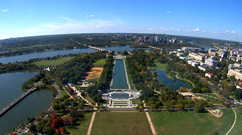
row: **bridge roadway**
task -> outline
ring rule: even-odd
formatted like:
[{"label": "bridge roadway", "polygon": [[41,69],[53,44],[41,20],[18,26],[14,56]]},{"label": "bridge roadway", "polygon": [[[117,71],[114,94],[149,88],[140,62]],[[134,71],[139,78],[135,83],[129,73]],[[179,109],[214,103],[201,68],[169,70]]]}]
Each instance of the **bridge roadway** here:
[{"label": "bridge roadway", "polygon": [[18,103],[23,99],[29,95],[31,93],[36,90],[36,87],[41,84],[42,81],[39,81],[35,86],[28,90],[24,93],[11,102],[6,106],[2,109],[1,109],[0,113],[0,117],[6,112],[12,108],[12,107]]},{"label": "bridge roadway", "polygon": [[89,45],[88,47],[95,50],[102,51],[106,51],[110,53],[112,52],[109,50],[104,49],[96,47]]},{"label": "bridge roadway", "polygon": [[163,48],[160,48],[152,46],[148,46],[149,48],[161,50]]}]

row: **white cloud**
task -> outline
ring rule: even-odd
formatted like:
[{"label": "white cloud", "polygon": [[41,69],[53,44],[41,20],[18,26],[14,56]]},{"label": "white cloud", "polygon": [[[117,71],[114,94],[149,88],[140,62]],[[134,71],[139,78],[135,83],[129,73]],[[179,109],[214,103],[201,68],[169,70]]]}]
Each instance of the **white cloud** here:
[{"label": "white cloud", "polygon": [[7,9],[3,9],[5,10],[2,10],[2,12],[6,12],[10,10]]},{"label": "white cloud", "polygon": [[200,31],[200,29],[198,28],[194,29],[192,30],[194,31]]},{"label": "white cloud", "polygon": [[86,17],[94,17],[93,13],[92,15],[86,15]]},{"label": "white cloud", "polygon": [[152,27],[147,30],[153,30],[155,28]]},{"label": "white cloud", "polygon": [[178,31],[180,31],[180,29],[175,30]]},{"label": "white cloud", "polygon": [[230,32],[233,34],[237,34],[238,33],[234,31]]},{"label": "white cloud", "polygon": [[166,13],[168,14],[172,12],[168,11]]}]

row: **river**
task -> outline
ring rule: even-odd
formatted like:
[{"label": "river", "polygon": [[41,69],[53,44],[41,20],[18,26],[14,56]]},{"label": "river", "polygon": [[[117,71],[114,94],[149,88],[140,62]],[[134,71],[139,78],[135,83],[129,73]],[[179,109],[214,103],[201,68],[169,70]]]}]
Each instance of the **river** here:
[{"label": "river", "polygon": [[161,83],[167,87],[174,89],[179,90],[180,87],[189,88],[190,90],[191,86],[189,83],[187,83],[182,81],[176,78],[175,79],[171,79],[167,77],[166,72],[165,70],[156,69],[154,70],[150,70],[150,72],[158,72],[156,73],[160,76],[157,77],[159,83]]},{"label": "river", "polygon": [[[9,131],[15,127],[24,123],[25,122],[27,122],[27,118],[31,117],[35,117],[39,115],[39,113],[47,108],[51,103],[53,99],[52,98],[52,93],[48,90],[38,90],[40,91],[36,91],[29,95],[24,99],[7,112],[3,115],[0,118],[0,134],[3,134]],[[21,85],[28,80],[39,73],[35,72],[16,72],[14,73],[9,73],[1,74],[0,77],[0,87],[1,85],[0,92],[0,100],[1,98],[0,106],[1,110],[4,107],[13,100],[18,97],[25,92],[21,89]]]},{"label": "river", "polygon": [[198,44],[196,43],[191,42],[193,41],[189,41],[187,42],[197,46],[204,47],[204,51],[208,51],[210,49],[215,49],[213,47],[205,45]]},{"label": "river", "polygon": [[[4,57],[0,58],[0,63],[4,63],[3,64],[11,62],[12,63],[18,61],[28,61],[29,59],[36,58],[41,58],[57,56],[58,54],[61,55],[76,54],[89,53],[96,52],[98,51],[89,48],[87,49],[81,49],[63,50],[47,51],[45,52],[33,53],[21,55],[6,57]],[[127,51],[131,51],[135,49],[140,49],[138,48],[130,48],[130,45],[125,45],[127,46],[111,47],[103,47],[103,49],[106,49],[112,51],[120,52]],[[149,48],[141,48],[146,50]]]}]

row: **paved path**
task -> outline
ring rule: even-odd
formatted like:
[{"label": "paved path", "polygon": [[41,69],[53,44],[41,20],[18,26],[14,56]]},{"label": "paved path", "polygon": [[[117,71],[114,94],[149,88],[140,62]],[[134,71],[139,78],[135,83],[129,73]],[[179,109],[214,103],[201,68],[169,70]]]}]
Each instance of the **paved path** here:
[{"label": "paved path", "polygon": [[148,112],[145,112],[150,126],[151,130],[153,135],[157,135],[156,131],[155,130],[154,126],[152,122]]},{"label": "paved path", "polygon": [[232,109],[235,115],[235,118],[233,124],[229,130],[225,135],[228,135],[233,128],[235,124],[237,119],[237,115],[233,107],[232,108]]},{"label": "paved path", "polygon": [[[219,98],[208,95],[200,93],[195,93],[193,94],[201,95],[212,98],[219,100],[222,100]],[[216,96],[217,96],[217,95],[216,94]]]},{"label": "paved path", "polygon": [[87,133],[87,135],[90,135],[91,133],[91,132],[93,125],[96,113],[97,112],[93,112],[93,113],[90,123]]}]

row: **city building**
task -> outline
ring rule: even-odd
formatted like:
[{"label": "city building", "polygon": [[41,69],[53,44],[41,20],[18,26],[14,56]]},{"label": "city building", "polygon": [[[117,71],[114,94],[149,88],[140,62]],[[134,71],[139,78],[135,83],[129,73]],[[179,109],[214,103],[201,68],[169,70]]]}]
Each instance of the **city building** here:
[{"label": "city building", "polygon": [[230,76],[234,76],[236,78],[234,79],[242,80],[242,69],[229,69],[228,72],[227,76],[230,77]]},{"label": "city building", "polygon": [[209,55],[212,56],[217,56],[217,51],[214,49],[209,49],[208,52]]},{"label": "city building", "polygon": [[204,58],[204,55],[201,55],[197,53],[194,53],[190,52],[189,55],[191,57],[195,59],[196,60],[200,60],[201,62]]},{"label": "city building", "polygon": [[211,78],[213,75],[212,73],[207,73],[206,72],[205,77]]},{"label": "city building", "polygon": [[210,58],[209,59],[205,59],[205,64],[210,66],[214,66],[217,67],[218,65],[218,61],[214,60]]}]

